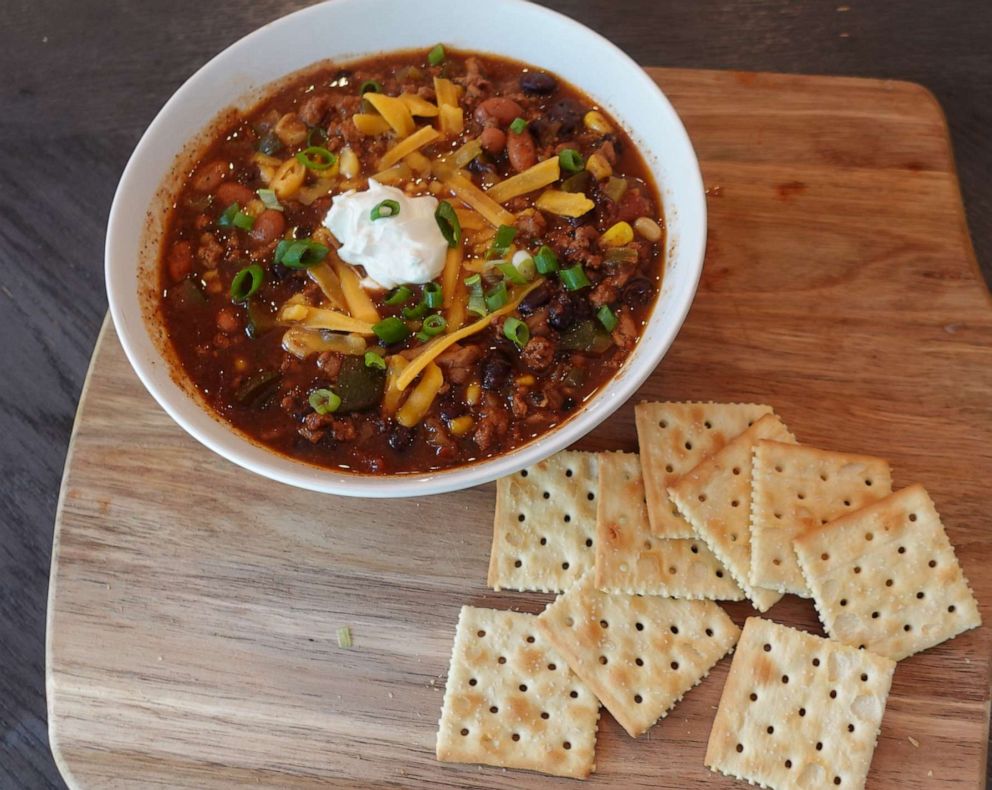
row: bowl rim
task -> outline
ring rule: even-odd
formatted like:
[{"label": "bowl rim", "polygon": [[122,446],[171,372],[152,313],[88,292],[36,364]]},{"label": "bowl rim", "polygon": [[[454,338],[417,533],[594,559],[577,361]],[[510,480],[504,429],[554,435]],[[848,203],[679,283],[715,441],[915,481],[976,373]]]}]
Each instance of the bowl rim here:
[{"label": "bowl rim", "polygon": [[[669,128],[680,136],[686,159],[679,164],[688,171],[689,186],[679,202],[680,212],[690,213],[697,222],[692,235],[677,239],[684,283],[682,302],[666,306],[664,326],[656,349],[637,359],[646,332],[660,314],[655,306],[636,347],[620,369],[571,416],[543,434],[507,452],[462,465],[427,472],[391,474],[352,473],[321,466],[288,456],[255,442],[216,415],[177,384],[174,391],[158,387],[154,361],[147,361],[128,330],[138,323],[150,335],[146,321],[127,322],[123,297],[116,298],[119,287],[138,289],[134,277],[120,278],[134,269],[120,266],[115,246],[127,211],[124,202],[155,131],[188,96],[194,96],[199,83],[208,78],[216,63],[236,48],[246,48],[273,28],[327,13],[328,8],[360,4],[364,0],[327,0],[272,20],[229,45],[197,69],[167,100],[141,136],[122,173],[109,213],[105,250],[105,273],[110,311],[120,343],[131,366],[146,389],[173,420],[200,443],[231,462],[270,479],[311,491],[374,498],[418,496],[460,490],[487,483],[533,464],[575,443],[603,422],[632,397],[668,352],[692,305],[701,275],[707,232],[706,200],[698,159],[681,119],[659,86],[630,56],[602,35],[559,12],[522,0],[493,0],[496,4],[512,9],[525,7],[528,12],[544,16],[551,24],[568,27],[612,52],[636,81],[633,90],[649,95]],[[200,428],[196,420],[186,414],[191,408],[204,413],[225,429],[218,439]],[[276,74],[261,87],[262,91],[288,75]],[[245,96],[232,96],[228,106],[233,106]],[[666,251],[666,265],[674,255]]]}]

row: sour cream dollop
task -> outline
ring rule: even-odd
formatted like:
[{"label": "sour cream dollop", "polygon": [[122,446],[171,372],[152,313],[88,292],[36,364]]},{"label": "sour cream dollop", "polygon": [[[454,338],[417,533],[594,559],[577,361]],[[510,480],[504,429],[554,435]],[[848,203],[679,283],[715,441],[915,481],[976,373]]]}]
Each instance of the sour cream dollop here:
[{"label": "sour cream dollop", "polygon": [[[370,178],[368,190],[360,192],[354,190],[335,196],[323,223],[342,245],[338,252],[339,257],[348,264],[364,267],[369,281],[363,285],[388,289],[404,284],[423,284],[436,279],[443,271],[447,244],[434,216],[439,202],[432,196],[410,197],[397,188],[383,185]],[[372,210],[385,200],[395,201],[399,206],[398,212],[375,220],[371,219]]]}]

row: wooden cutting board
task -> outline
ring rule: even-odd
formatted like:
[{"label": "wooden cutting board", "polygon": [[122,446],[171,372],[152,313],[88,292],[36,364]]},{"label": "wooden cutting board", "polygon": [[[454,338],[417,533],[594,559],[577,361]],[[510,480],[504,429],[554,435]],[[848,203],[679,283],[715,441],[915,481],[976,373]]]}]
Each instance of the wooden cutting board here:
[{"label": "wooden cutting board", "polygon": [[[485,588],[494,486],[424,499],[372,501],[312,494],[269,482],[223,461],[187,437],[142,390],[108,323],[94,354],[66,467],[55,538],[48,632],[48,690],[51,744],[66,779],[76,787],[544,787],[577,785],[527,772],[436,763],[434,741],[457,612],[463,603],[539,612],[549,596],[491,592]],[[933,97],[919,86],[899,82],[652,69],[686,122],[703,164],[711,222],[706,266],[697,299],[679,339],[637,398],[769,401],[804,443],[886,456],[892,461],[897,487],[922,481],[934,497],[987,619],[992,615],[992,483],[992,311],[970,248],[944,119]],[[982,628],[899,664],[869,781],[873,788],[981,787],[984,775],[990,698],[990,629]],[[588,784],[633,788],[709,788],[734,786],[703,767],[703,750],[730,661],[726,660],[666,718],[638,741],[627,737],[607,714],[600,722],[597,772]],[[631,402],[580,445],[588,449],[635,449]],[[768,613],[772,619],[820,632],[811,604],[788,596]],[[355,647],[339,649],[335,629],[347,624]],[[727,608],[740,623],[750,610],[738,603]]]}]

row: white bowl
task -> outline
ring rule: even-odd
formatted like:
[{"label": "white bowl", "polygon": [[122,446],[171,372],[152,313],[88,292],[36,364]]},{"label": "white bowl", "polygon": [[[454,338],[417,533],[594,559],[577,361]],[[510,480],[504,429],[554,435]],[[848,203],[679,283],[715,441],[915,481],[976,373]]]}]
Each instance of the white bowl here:
[{"label": "white bowl", "polygon": [[[200,69],[171,97],[140,140],[124,172],[111,209],[106,246],[106,277],[111,314],[121,343],[140,380],[171,417],[200,442],[231,461],[272,479],[310,490],[365,497],[400,497],[458,490],[496,479],[532,464],[572,444],[604,420],[638,389],[670,347],[690,307],[702,268],[706,230],[704,190],[695,154],[678,116],[657,86],[629,57],[601,36],[564,16],[521,0],[490,0],[481,4],[460,0],[334,0],[293,13],[258,30],[229,47]],[[437,472],[383,476],[349,474],[297,461],[257,445],[211,414],[174,375],[163,355],[165,338],[152,313],[162,218],[178,186],[176,176],[190,161],[192,146],[222,109],[232,106],[247,108],[272,81],[324,59],[345,60],[389,50],[431,46],[439,41],[460,48],[508,56],[554,72],[579,87],[618,119],[641,149],[661,191],[668,234],[667,257],[661,293],[640,342],[617,375],[564,424],[520,448],[485,461]]]}]

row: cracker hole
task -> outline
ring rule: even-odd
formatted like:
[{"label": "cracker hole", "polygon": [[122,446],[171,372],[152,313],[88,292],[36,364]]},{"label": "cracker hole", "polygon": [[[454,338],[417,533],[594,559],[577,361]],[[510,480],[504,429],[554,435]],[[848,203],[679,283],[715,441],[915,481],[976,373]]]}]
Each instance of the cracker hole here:
[{"label": "cracker hole", "polygon": [[658,424],[660,428],[664,429],[668,427],[668,424],[666,420],[660,420]]},{"label": "cracker hole", "polygon": [[781,465],[777,465],[773,468],[776,472],[781,473],[784,471],[782,466]]},{"label": "cracker hole", "polygon": [[711,637],[715,634],[711,628],[708,628],[704,630],[707,637]]},{"label": "cracker hole", "polygon": [[514,564],[514,568],[518,568],[522,567],[522,561],[519,559],[517,559]]},{"label": "cracker hole", "polygon": [[719,570],[716,570],[715,574],[718,578],[722,578],[725,576],[724,575],[723,571],[718,569]]},{"label": "cracker hole", "polygon": [[675,671],[679,670],[679,663],[676,661],[672,661],[670,664],[671,669]]},{"label": "cracker hole", "polygon": [[684,446],[686,450],[691,450],[693,445],[690,441],[686,441]]},{"label": "cracker hole", "polygon": [[952,604],[953,605],[949,605],[947,611],[950,613],[954,613],[956,610],[956,606]]},{"label": "cracker hole", "polygon": [[593,543],[593,541],[591,538],[587,538],[585,542],[586,547],[592,547]]},{"label": "cracker hole", "polygon": [[824,525],[825,525],[829,522],[828,521],[827,519],[821,519],[820,522],[821,526]]},{"label": "cracker hole", "polygon": [[936,560],[931,559],[928,563],[929,568],[933,568],[937,566],[937,564]]},{"label": "cracker hole", "polygon": [[520,735],[517,733],[513,733],[512,738],[513,742],[518,742],[520,739]]},{"label": "cracker hole", "polygon": [[558,668],[557,667],[555,663],[549,663],[546,668],[550,671],[554,671]]},{"label": "cracker hole", "polygon": [[478,682],[476,678],[471,678],[469,681],[469,685],[473,687],[477,685],[477,681]]},{"label": "cracker hole", "polygon": [[670,630],[672,633],[677,635],[679,632],[679,628],[675,625],[670,626]]},{"label": "cracker hole", "polygon": [[781,678],[781,682],[784,684],[788,684],[789,682],[789,676],[784,674]]},{"label": "cracker hole", "polygon": [[758,697],[757,693],[752,692],[749,697],[752,702],[757,701]]},{"label": "cracker hole", "polygon": [[565,473],[566,477],[570,478],[573,476],[574,472],[571,468],[567,468]]},{"label": "cracker hole", "polygon": [[821,662],[819,658],[812,658],[812,663],[814,667],[819,667]]},{"label": "cracker hole", "polygon": [[804,708],[800,708],[798,712],[799,716],[801,717],[805,717],[806,713],[806,709]]},{"label": "cracker hole", "polygon": [[862,673],[860,677],[860,678],[863,682],[867,682],[868,680],[868,676],[866,673]]},{"label": "cracker hole", "polygon": [[880,615],[881,614],[877,611],[873,611],[871,615],[872,619],[878,619]]},{"label": "cracker hole", "polygon": [[674,472],[674,468],[671,464],[667,464],[665,468],[667,473],[672,473]]},{"label": "cracker hole", "polygon": [[770,724],[766,729],[766,733],[770,735],[774,733],[774,727]]},{"label": "cracker hole", "polygon": [[599,664],[604,665],[608,664],[608,659],[605,655],[601,655],[599,658]]},{"label": "cracker hole", "polygon": [[851,501],[847,499],[843,500],[844,507],[850,507],[851,505]]},{"label": "cracker hole", "polygon": [[507,660],[505,657],[501,656],[498,659],[498,664],[502,665],[506,664]]},{"label": "cracker hole", "polygon": [[526,637],[526,642],[531,644],[535,642],[535,637],[532,635],[530,635]]},{"label": "cracker hole", "polygon": [[828,475],[825,473],[821,473],[820,476],[820,480],[824,482],[828,481]]},{"label": "cracker hole", "polygon": [[797,492],[797,499],[802,500],[806,499],[806,494],[799,492]]},{"label": "cracker hole", "polygon": [[831,690],[829,694],[830,698],[832,699],[836,699],[837,697],[837,691],[835,690]]},{"label": "cracker hole", "polygon": [[823,743],[821,742],[817,742],[815,747],[817,751],[822,751],[823,747]]},{"label": "cracker hole", "polygon": [[792,761],[789,759],[784,760],[784,765],[786,769],[791,769],[792,765]]},{"label": "cracker hole", "polygon": [[578,698],[579,694],[575,689],[570,692],[570,696],[573,700],[574,699]]},{"label": "cracker hole", "polygon": [[527,470],[523,470],[520,472],[520,476],[524,478],[525,478],[528,476],[528,472]]},{"label": "cracker hole", "polygon": [[834,784],[836,785],[840,785],[842,781],[840,776],[835,776],[834,779]]},{"label": "cracker hole", "polygon": [[744,750],[744,748],[742,744],[738,743],[736,746],[736,751],[741,754]]},{"label": "cracker hole", "polygon": [[604,620],[600,620],[600,626],[604,629],[608,629],[609,625],[608,621]]},{"label": "cracker hole", "polygon": [[899,546],[898,549],[898,553],[901,554],[905,554],[906,550],[905,546]]},{"label": "cracker hole", "polygon": [[862,570],[860,566],[855,566],[852,571],[856,574],[860,574]]},{"label": "cracker hole", "polygon": [[820,559],[823,561],[827,561],[830,557],[829,553],[823,552],[825,553],[821,553],[821,555]]},{"label": "cracker hole", "polygon": [[853,723],[849,723],[847,728],[849,733],[853,733],[855,731],[855,727]]},{"label": "cracker hole", "polygon": [[497,706],[491,706],[489,710],[491,714],[497,714],[499,710]]},{"label": "cracker hole", "polygon": [[864,480],[865,484],[865,485],[869,487],[873,484],[873,481],[869,478]]},{"label": "cracker hole", "polygon": [[596,498],[594,492],[587,492],[587,499],[588,501],[592,501]]},{"label": "cracker hole", "polygon": [[847,599],[841,599],[839,603],[841,607],[846,607],[848,603]]},{"label": "cracker hole", "polygon": [[574,619],[572,617],[568,617],[565,619],[565,623],[567,627],[573,627],[575,623]]},{"label": "cracker hole", "polygon": [[866,533],[865,534],[865,540],[868,541],[872,541],[874,536],[872,532],[868,532]]},{"label": "cracker hole", "polygon": [[698,497],[698,501],[701,502],[705,502],[707,498],[705,494],[699,494]]},{"label": "cracker hole", "polygon": [[518,688],[520,692],[527,692],[528,688],[526,684],[520,684]]},{"label": "cracker hole", "polygon": [[735,499],[731,501],[731,505],[734,509],[735,508],[739,507],[739,503],[740,504],[738,500]]},{"label": "cracker hole", "polygon": [[564,523],[570,523],[571,521],[571,515],[567,514],[565,514],[563,518]]},{"label": "cracker hole", "polygon": [[642,658],[638,657],[639,658],[635,658],[635,663],[638,667],[642,667],[644,666],[644,662]]},{"label": "cracker hole", "polygon": [[692,544],[691,547],[691,552],[695,554],[699,554],[699,549],[697,544]]},{"label": "cracker hole", "polygon": [[567,562],[563,562],[561,566],[563,570],[568,570],[570,566],[570,564],[566,561]]},{"label": "cracker hole", "polygon": [[546,537],[542,537],[540,540],[540,545],[545,546],[543,545],[547,545],[547,539]]},{"label": "cracker hole", "polygon": [[909,519],[912,523],[913,522],[917,521],[917,514],[913,513],[909,514]]},{"label": "cracker hole", "polygon": [[738,535],[735,533],[731,533],[730,537],[732,542],[737,542],[738,540]]},{"label": "cracker hole", "polygon": [[550,499],[550,492],[546,491],[544,492],[543,493],[543,498],[546,500]]},{"label": "cracker hole", "polygon": [[462,728],[460,732],[461,736],[466,736],[469,734],[469,730],[466,728]]},{"label": "cracker hole", "polygon": [[712,429],[712,423],[709,421],[704,421],[704,427],[707,429]]},{"label": "cracker hole", "polygon": [[650,551],[652,548],[652,544],[650,540],[645,540],[643,544],[644,551],[645,550]]},{"label": "cracker hole", "polygon": [[546,720],[550,718],[550,716],[548,712],[545,711],[540,714],[542,719]]},{"label": "cracker hole", "polygon": [[635,694],[634,699],[635,703],[640,704],[643,702],[643,697],[639,694]]},{"label": "cracker hole", "polygon": [[635,624],[636,630],[640,631],[644,631],[644,626],[642,622],[638,622]]},{"label": "cracker hole", "polygon": [[566,751],[571,749],[571,744],[569,741],[565,741],[564,743],[563,741],[563,747]]},{"label": "cracker hole", "polygon": [[918,593],[917,591],[916,598],[918,599],[922,599],[925,597],[925,593],[923,591],[919,591]]},{"label": "cracker hole", "polygon": [[892,587],[894,584],[893,578],[892,580],[891,578],[886,580],[885,585],[887,587]]},{"label": "cracker hole", "polygon": [[773,513],[775,519],[780,520],[782,519],[782,513],[778,512]]},{"label": "cracker hole", "polygon": [[478,631],[477,632],[477,637],[481,638],[485,636],[486,632],[484,630],[480,630]]},{"label": "cracker hole", "polygon": [[740,475],[741,471],[740,467],[733,467],[732,471],[734,475]]},{"label": "cracker hole", "polygon": [[765,643],[763,646],[764,651],[767,652],[771,652],[772,647],[770,643]]},{"label": "cracker hole", "polygon": [[774,558],[772,562],[774,566],[781,566],[782,562],[781,558]]},{"label": "cracker hole", "polygon": [[903,628],[904,632],[909,632],[912,630],[912,626],[909,624],[905,624]]},{"label": "cracker hole", "polygon": [[521,513],[519,514],[518,515],[518,522],[523,522],[527,519],[526,518],[525,514]]}]

